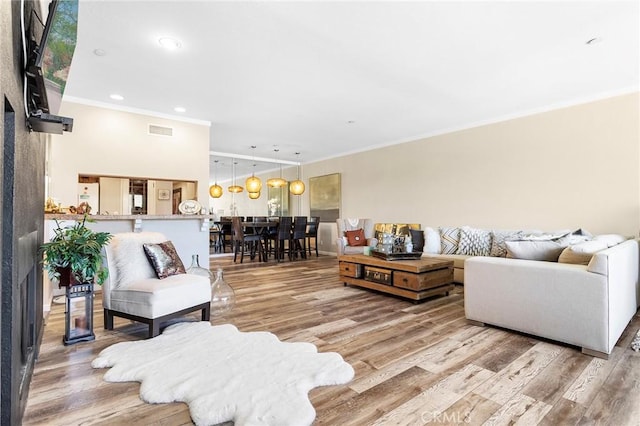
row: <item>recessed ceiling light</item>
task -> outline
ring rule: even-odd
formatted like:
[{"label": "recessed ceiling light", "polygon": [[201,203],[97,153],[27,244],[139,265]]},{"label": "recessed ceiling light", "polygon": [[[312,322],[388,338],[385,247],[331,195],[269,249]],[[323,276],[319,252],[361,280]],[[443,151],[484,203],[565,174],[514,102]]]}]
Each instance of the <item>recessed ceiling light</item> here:
[{"label": "recessed ceiling light", "polygon": [[174,111],[179,113],[183,113],[186,112],[186,108],[178,106],[174,108]]},{"label": "recessed ceiling light", "polygon": [[168,37],[160,37],[158,41],[160,45],[164,48],[168,50],[175,50],[181,47],[181,42],[178,40],[174,38]]},{"label": "recessed ceiling light", "polygon": [[96,49],[94,49],[93,53],[97,56],[104,56],[106,55],[106,51],[102,49],[98,48]]},{"label": "recessed ceiling light", "polygon": [[122,95],[116,94],[111,94],[110,97],[111,99],[120,101],[124,100],[124,97]]}]

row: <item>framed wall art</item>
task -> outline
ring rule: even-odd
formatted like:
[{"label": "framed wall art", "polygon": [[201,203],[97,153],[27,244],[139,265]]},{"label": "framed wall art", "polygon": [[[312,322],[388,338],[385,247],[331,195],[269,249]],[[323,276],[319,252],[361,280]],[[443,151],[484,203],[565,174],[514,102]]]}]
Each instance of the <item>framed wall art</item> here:
[{"label": "framed wall art", "polygon": [[341,173],[337,173],[322,176],[310,177],[309,182],[310,216],[319,216],[321,222],[334,222],[340,217],[341,197]]},{"label": "framed wall art", "polygon": [[158,200],[169,200],[170,198],[170,190],[168,189],[158,189]]}]

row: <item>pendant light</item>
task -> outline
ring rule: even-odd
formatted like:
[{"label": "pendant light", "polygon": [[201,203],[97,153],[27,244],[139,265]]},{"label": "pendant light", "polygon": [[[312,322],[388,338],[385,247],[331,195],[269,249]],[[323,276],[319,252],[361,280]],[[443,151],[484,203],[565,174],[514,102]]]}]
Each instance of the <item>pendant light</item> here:
[{"label": "pendant light", "polygon": [[[278,160],[280,171],[280,176],[275,178],[268,179],[267,181],[267,185],[272,188],[278,188],[283,187],[288,182],[282,178],[282,165]],[[276,158],[278,155],[279,149],[274,149],[275,154],[276,152]]]},{"label": "pendant light", "polygon": [[[256,177],[254,172],[252,170],[252,176],[246,179],[245,186],[249,194],[250,193],[259,193],[262,187],[262,183],[260,179]],[[257,146],[251,146],[253,151]],[[256,199],[259,197],[259,196],[251,199]],[[255,162],[253,166],[255,170]],[[255,156],[253,156],[254,160],[255,161]],[[251,198],[251,194],[250,197]]]},{"label": "pendant light", "polygon": [[236,185],[235,176],[235,166],[237,163],[234,159],[232,167],[232,186],[228,186],[228,191],[232,193],[239,193],[243,192],[243,187],[241,186]]},{"label": "pendant light", "polygon": [[214,185],[211,185],[209,189],[210,196],[213,198],[219,198],[222,196],[223,192],[223,188],[219,185],[217,183],[217,166],[218,160],[214,160]]},{"label": "pendant light", "polygon": [[259,190],[258,192],[248,192],[248,194],[249,198],[253,200],[258,199],[259,199],[261,194]]},{"label": "pendant light", "polygon": [[[303,194],[305,190],[305,186],[304,182],[300,179],[301,173],[301,165],[299,161],[298,160],[297,173],[297,179],[291,182],[290,185],[290,190],[291,194],[296,195],[301,195]],[[296,155],[299,156],[301,152],[296,152]]]}]

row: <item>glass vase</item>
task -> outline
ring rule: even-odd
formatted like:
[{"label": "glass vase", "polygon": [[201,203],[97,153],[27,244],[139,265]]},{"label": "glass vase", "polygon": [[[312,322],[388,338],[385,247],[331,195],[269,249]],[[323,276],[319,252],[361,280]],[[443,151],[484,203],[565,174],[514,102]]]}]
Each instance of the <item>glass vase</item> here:
[{"label": "glass vase", "polygon": [[232,310],[235,304],[235,293],[232,287],[227,284],[223,277],[223,272],[221,268],[218,268],[216,272],[216,278],[211,287],[211,313],[217,315],[223,315]]},{"label": "glass vase", "polygon": [[208,278],[211,283],[212,275],[209,269],[201,267],[199,263],[199,255],[193,253],[191,265],[186,269],[186,273],[191,274],[203,276]]}]

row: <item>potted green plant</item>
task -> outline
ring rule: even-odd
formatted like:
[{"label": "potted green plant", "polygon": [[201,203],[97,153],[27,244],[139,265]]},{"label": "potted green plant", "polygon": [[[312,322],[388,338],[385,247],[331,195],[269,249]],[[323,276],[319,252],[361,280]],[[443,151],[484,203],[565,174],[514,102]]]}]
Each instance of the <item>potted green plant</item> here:
[{"label": "potted green plant", "polygon": [[50,241],[40,246],[43,254],[43,265],[48,274],[50,279],[59,281],[59,286],[66,286],[78,283],[89,283],[94,281],[98,284],[102,284],[107,277],[108,272],[102,261],[102,248],[108,244],[112,236],[109,232],[96,232],[86,227],[86,222],[91,222],[85,213],[83,221],[77,221],[73,226],[62,228],[56,219],[57,228],[53,230],[55,234]]}]

